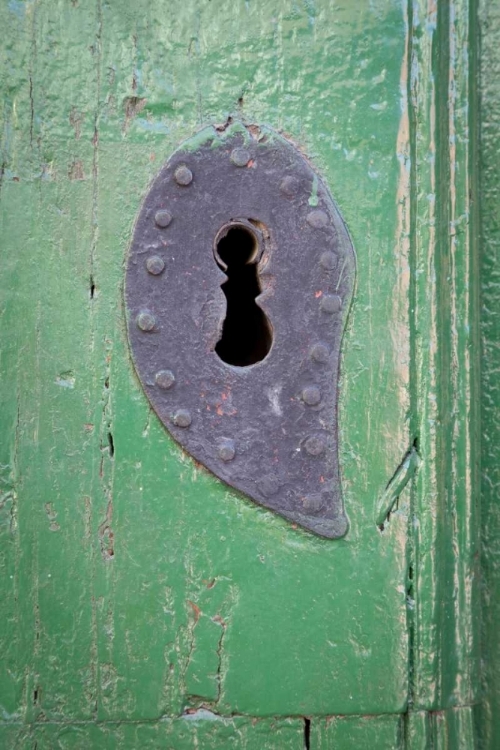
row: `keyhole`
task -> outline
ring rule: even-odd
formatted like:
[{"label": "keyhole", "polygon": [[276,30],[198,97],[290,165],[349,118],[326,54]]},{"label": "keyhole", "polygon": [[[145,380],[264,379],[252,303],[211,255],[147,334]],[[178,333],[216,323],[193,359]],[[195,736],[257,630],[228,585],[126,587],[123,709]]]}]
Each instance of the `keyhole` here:
[{"label": "keyhole", "polygon": [[259,243],[255,234],[243,224],[232,224],[227,230],[220,233],[216,246],[216,257],[218,264],[226,273],[228,279],[221,285],[227,301],[226,315],[222,329],[222,334],[215,348],[216,353],[227,364],[242,367],[252,365],[263,360],[270,350],[272,343],[272,330],[267,317],[255,300],[261,292],[257,263],[259,252]]}]

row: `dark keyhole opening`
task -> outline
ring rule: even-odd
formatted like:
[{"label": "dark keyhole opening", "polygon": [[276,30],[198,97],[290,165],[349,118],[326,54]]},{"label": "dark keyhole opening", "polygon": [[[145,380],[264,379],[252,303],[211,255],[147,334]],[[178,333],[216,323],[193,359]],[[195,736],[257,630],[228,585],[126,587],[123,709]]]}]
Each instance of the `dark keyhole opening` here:
[{"label": "dark keyhole opening", "polygon": [[217,243],[217,254],[226,268],[218,261],[229,279],[221,285],[227,300],[226,317],[223,324],[221,337],[214,350],[222,360],[228,364],[242,367],[252,365],[263,360],[270,350],[272,343],[272,330],[266,315],[255,301],[261,290],[257,265],[259,247],[256,236],[248,229],[241,225],[232,225]]}]

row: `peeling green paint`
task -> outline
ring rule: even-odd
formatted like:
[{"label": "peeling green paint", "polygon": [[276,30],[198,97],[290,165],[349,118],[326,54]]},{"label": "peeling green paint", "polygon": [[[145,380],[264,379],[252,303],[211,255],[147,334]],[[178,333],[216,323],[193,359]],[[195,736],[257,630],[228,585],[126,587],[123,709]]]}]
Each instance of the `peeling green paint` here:
[{"label": "peeling green paint", "polygon": [[481,259],[482,300],[481,318],[482,364],[481,425],[482,429],[481,480],[482,584],[482,701],[476,710],[484,750],[495,750],[500,744],[500,682],[498,665],[500,661],[500,568],[499,564],[500,538],[499,496],[500,464],[499,396],[498,383],[500,328],[498,299],[500,222],[498,216],[500,165],[498,153],[498,135],[500,128],[498,71],[500,67],[500,7],[498,3],[480,2],[481,56],[480,76],[481,84],[481,104],[480,111],[481,131],[480,176],[478,210],[481,214],[482,247]]},{"label": "peeling green paint", "polygon": [[397,502],[402,492],[414,475],[420,464],[421,460],[416,449],[412,447],[405,456],[402,462],[389,482],[378,504],[376,519],[376,524],[380,526],[384,523]]}]

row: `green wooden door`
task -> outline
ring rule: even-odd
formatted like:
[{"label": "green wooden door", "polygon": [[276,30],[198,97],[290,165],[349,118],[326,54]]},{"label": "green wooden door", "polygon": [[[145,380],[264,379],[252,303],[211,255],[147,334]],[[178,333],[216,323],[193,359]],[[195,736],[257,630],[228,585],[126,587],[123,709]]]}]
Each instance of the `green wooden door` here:
[{"label": "green wooden door", "polygon": [[[0,198],[2,243],[0,529],[1,748],[240,748],[372,750],[476,747],[473,706],[478,701],[477,464],[478,284],[476,234],[476,20],[467,0],[401,3],[395,0],[262,0],[162,1],[6,0],[2,5],[2,190]],[[343,345],[339,422],[344,499],[351,529],[343,540],[323,540],[247,500],[194,463],[166,433],[147,401],[134,372],[127,344],[123,298],[124,262],[136,215],[152,179],[177,145],[206,126],[231,119],[272,126],[299,145],[328,184],[348,226],[357,254],[357,285]]]}]

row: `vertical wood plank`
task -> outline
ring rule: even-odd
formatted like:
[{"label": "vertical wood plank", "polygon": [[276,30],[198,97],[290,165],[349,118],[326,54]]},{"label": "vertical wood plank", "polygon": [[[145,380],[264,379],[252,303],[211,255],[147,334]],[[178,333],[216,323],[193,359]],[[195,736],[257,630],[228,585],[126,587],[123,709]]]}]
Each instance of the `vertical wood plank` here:
[{"label": "vertical wood plank", "polygon": [[485,750],[493,750],[500,742],[500,681],[497,667],[500,657],[499,617],[500,568],[499,561],[500,517],[498,500],[500,483],[500,431],[498,413],[500,398],[498,372],[500,364],[500,319],[498,309],[498,298],[500,247],[500,224],[498,215],[500,167],[498,155],[498,134],[500,126],[498,84],[500,69],[500,8],[497,2],[481,2],[480,8],[481,50],[481,164],[480,201],[482,240],[482,306],[481,310],[482,370],[481,418],[482,422],[482,605],[483,611],[482,634],[482,685],[484,698],[478,716]]},{"label": "vertical wood plank", "polygon": [[413,593],[414,609],[412,636],[413,677],[412,698],[415,707],[432,710],[455,705],[467,705],[477,697],[479,660],[478,515],[479,420],[477,414],[479,367],[478,332],[478,228],[473,209],[475,190],[475,126],[474,17],[467,3],[441,3],[431,6],[419,2],[411,4],[411,77],[410,81],[412,161],[412,252],[415,271],[412,295],[413,301],[413,422],[418,448],[424,459],[415,484],[412,522],[414,569]]}]

